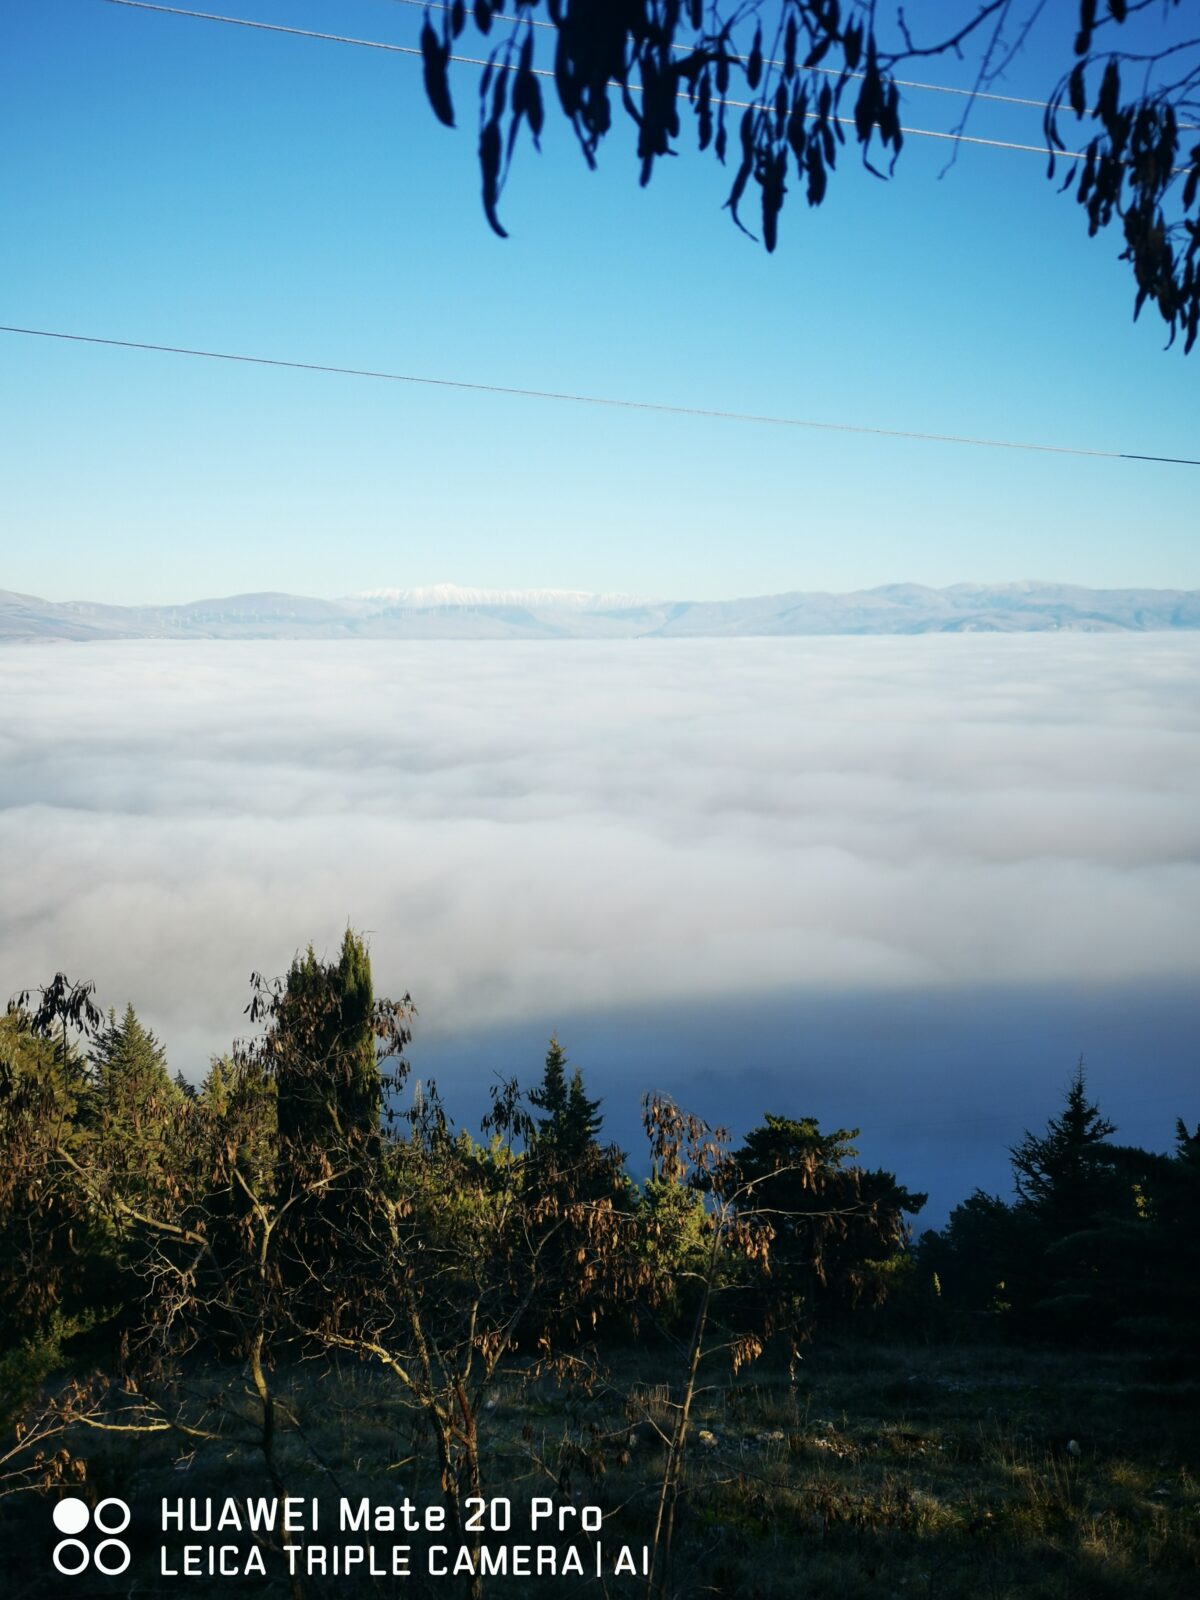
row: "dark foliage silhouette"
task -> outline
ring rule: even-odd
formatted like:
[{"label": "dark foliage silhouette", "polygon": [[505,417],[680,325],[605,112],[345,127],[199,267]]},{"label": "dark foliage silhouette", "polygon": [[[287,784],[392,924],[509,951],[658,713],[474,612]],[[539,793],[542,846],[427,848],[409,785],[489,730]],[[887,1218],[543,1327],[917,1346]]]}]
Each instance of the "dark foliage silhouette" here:
[{"label": "dark foliage silhouette", "polygon": [[[543,87],[549,85],[589,167],[621,119],[634,127],[639,183],[647,185],[659,160],[677,153],[689,118],[699,148],[733,170],[726,206],[744,232],[756,227],[768,252],[776,248],[785,197],[793,184],[813,207],[824,201],[841,151],[855,144],[865,166],[879,177],[891,172],[904,144],[899,76],[904,68],[937,56],[972,60],[978,90],[998,81],[1044,7],[1041,0],[990,0],[962,6],[959,20],[932,31],[927,17],[910,23],[903,8],[823,0],[702,4],[700,0],[643,0],[635,5],[586,0],[458,0],[427,13],[421,35],[426,95],[438,120],[453,127],[452,59],[466,30],[474,30],[487,61],[479,87],[479,150],[483,207],[490,226],[504,237],[498,206],[523,126],[538,146],[547,114]],[[1085,136],[1082,160],[1067,159],[1065,183],[1085,212],[1092,235],[1117,223],[1136,282],[1135,317],[1148,301],[1190,351],[1200,329],[1200,150],[1195,124],[1200,108],[1200,41],[1171,26],[1189,20],[1181,0],[1078,0],[1074,58],[1049,89],[1044,123],[1052,176],[1063,167],[1069,139]],[[1122,48],[1125,25],[1147,26],[1147,15],[1159,30],[1151,47]]]}]

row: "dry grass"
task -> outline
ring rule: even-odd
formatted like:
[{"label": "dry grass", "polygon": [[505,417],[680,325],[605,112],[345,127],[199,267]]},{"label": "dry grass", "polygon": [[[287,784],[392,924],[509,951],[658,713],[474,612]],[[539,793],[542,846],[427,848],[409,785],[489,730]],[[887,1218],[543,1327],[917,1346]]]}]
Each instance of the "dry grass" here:
[{"label": "dry grass", "polygon": [[[1128,1359],[959,1348],[858,1347],[814,1349],[795,1383],[765,1365],[704,1391],[690,1449],[675,1575],[679,1597],[736,1596],[740,1600],[1018,1600],[1190,1600],[1200,1592],[1200,1504],[1195,1394],[1185,1386],[1151,1385]],[[639,1545],[648,1537],[662,1450],[658,1431],[671,1417],[665,1354],[626,1353],[613,1359],[610,1382],[590,1395],[506,1372],[480,1422],[490,1491],[511,1497],[517,1529],[534,1494],[604,1508],[606,1543]],[[286,1427],[280,1446],[288,1488],[295,1494],[436,1502],[437,1478],[420,1425],[383,1375],[356,1366],[321,1373],[306,1365],[280,1378],[280,1387],[299,1424]],[[81,1440],[95,1493],[124,1495],[147,1524],[158,1495],[264,1494],[262,1466],[247,1448],[116,1437]],[[63,1593],[47,1580],[48,1507],[28,1497],[1,1507],[3,1548],[20,1555],[8,1592],[14,1599]],[[108,1584],[74,1580],[70,1594],[263,1596],[287,1591],[279,1582],[164,1583],[145,1571]],[[610,1579],[499,1580],[488,1589],[508,1596],[633,1595],[641,1585]],[[451,1582],[414,1579],[310,1584],[306,1594],[444,1596],[464,1592]]]}]

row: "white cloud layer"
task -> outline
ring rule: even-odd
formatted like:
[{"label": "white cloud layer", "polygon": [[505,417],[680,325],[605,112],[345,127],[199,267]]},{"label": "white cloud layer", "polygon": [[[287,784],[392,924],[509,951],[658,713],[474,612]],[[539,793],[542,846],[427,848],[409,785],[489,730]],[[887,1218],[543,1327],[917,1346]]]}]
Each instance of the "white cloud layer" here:
[{"label": "white cloud layer", "polygon": [[105,1004],[131,999],[168,1040],[173,1063],[194,1071],[238,1030],[250,969],[280,972],[303,943],[332,951],[346,922],[370,931],[380,989],[413,992],[425,1036],[537,1015],[776,990],[948,989],[991,984],[1179,979],[1196,972],[1200,937],[1200,637],[1079,635],[531,644],[411,643],[147,643],[0,649],[0,982],[7,992],[65,970],[95,977]]}]

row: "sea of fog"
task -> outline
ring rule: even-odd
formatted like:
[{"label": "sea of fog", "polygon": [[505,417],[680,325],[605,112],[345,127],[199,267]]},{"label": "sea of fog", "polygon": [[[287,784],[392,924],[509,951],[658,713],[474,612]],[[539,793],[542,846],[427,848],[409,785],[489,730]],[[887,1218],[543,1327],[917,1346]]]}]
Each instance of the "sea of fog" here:
[{"label": "sea of fog", "polygon": [[1200,636],[1163,634],[514,643],[124,643],[0,648],[0,987],[7,993],[65,971],[94,978],[104,1005],[133,1002],[189,1077],[243,1030],[249,972],[282,973],[300,946],[333,953],[347,923],[369,933],[379,991],[412,994],[419,1010],[412,1067],[474,1124],[498,1072],[534,1076],[553,1030],[603,1099],[609,1133],[636,1149],[640,1092],[654,1086],[741,1132],[768,1110],[862,1128],[862,1155],[929,1193],[932,1223],[975,1185],[1007,1190],[1006,1147],[1054,1111],[1077,1057],[1123,1139],[1167,1148],[1176,1115],[1200,1120],[1197,1048],[1200,996]]}]

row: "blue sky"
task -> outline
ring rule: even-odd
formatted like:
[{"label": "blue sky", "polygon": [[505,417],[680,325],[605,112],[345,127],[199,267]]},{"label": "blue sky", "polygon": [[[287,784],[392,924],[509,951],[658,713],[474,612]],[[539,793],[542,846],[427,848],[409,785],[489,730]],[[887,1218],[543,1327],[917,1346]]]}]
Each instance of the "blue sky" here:
[{"label": "blue sky", "polygon": [[[686,145],[640,192],[628,146],[615,139],[592,174],[552,114],[542,158],[524,150],[503,203],[510,240],[493,238],[477,205],[473,68],[458,69],[459,131],[434,123],[413,60],[76,0],[11,0],[0,17],[0,322],[516,386],[1126,451],[1197,455],[1196,359],[1164,351],[1160,323],[1131,323],[1132,285],[1115,236],[1089,241],[1078,208],[1045,180],[1038,156],[969,148],[939,182],[945,148],[911,139],[891,185],[862,174],[849,150],[824,208],[811,214],[793,191],[774,258],[742,238],[720,210],[728,177]],[[332,596],[384,584],[545,585],[705,598],[804,588],[1043,577],[1093,584],[1199,586],[1194,469],[782,430],[274,371],[0,336],[0,586],[61,598],[166,602],[265,587]],[[236,0],[235,14],[403,43],[416,41],[421,13],[391,0]],[[1002,86],[1012,94],[1044,95],[1066,55],[1052,29],[1035,39]],[[972,133],[1037,143],[1037,112],[978,107]],[[949,128],[954,103],[917,93],[905,98],[906,122]],[[919,75],[946,85],[971,81],[967,64],[934,60]]]}]

